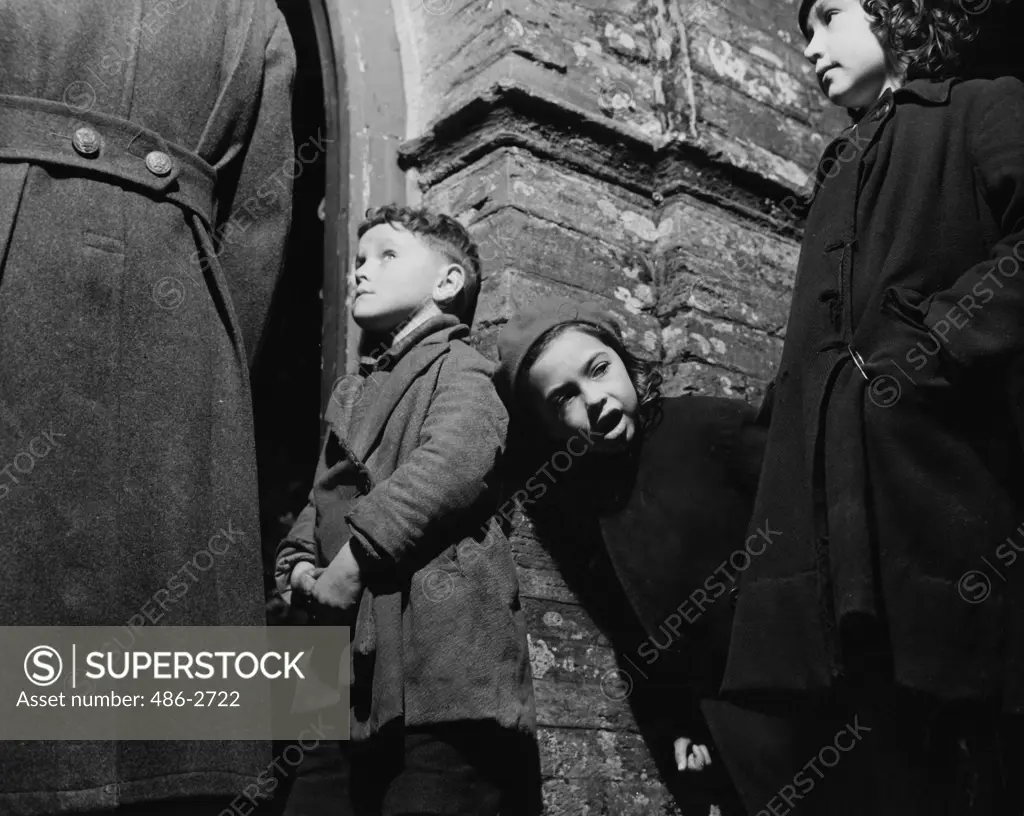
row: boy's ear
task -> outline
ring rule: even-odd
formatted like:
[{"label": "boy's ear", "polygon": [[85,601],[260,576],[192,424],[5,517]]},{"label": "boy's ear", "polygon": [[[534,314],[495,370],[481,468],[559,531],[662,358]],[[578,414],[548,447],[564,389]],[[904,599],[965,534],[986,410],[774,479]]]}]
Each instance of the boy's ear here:
[{"label": "boy's ear", "polygon": [[446,308],[453,303],[465,286],[466,274],[461,264],[451,263],[444,267],[443,271],[433,290],[433,298],[439,307]]}]

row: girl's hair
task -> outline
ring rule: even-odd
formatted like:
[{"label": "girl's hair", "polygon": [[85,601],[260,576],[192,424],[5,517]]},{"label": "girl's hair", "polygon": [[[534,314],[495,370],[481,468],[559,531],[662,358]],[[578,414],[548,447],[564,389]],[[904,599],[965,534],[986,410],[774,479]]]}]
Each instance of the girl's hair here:
[{"label": "girl's hair", "polygon": [[962,75],[967,47],[977,36],[977,26],[958,0],[861,0],[861,4],[871,21],[872,30],[879,37],[891,60],[904,71],[904,79],[908,81],[918,78],[942,79]]},{"label": "girl's hair", "polygon": [[629,350],[618,335],[607,328],[594,323],[578,321],[570,321],[553,327],[540,336],[524,357],[515,389],[517,394],[521,393],[525,375],[544,352],[555,340],[569,330],[576,330],[594,337],[612,349],[621,359],[627,371],[638,398],[638,405],[636,419],[639,439],[645,436],[655,425],[660,415],[662,395],[661,390],[663,379],[653,362],[640,358]]}]

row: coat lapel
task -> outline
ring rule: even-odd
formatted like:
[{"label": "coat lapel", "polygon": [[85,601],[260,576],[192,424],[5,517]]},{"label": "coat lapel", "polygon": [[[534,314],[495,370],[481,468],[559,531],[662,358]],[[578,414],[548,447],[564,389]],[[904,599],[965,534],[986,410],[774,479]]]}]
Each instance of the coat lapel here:
[{"label": "coat lapel", "polygon": [[403,397],[416,379],[440,357],[448,351],[448,341],[450,332],[445,331],[432,342],[422,343],[409,350],[399,361],[356,432],[352,445],[352,451],[359,460],[365,462],[367,456],[379,439],[387,422]]}]

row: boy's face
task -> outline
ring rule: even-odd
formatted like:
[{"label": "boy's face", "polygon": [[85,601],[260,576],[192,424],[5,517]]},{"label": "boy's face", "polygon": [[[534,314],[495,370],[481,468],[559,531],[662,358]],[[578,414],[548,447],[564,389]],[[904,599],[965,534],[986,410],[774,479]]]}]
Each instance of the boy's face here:
[{"label": "boy's face", "polygon": [[852,109],[863,109],[873,104],[888,87],[896,87],[897,81],[891,74],[883,47],[870,27],[870,19],[858,0],[817,0],[811,8],[807,21],[809,40],[803,55],[814,65],[822,92],[836,105]]},{"label": "boy's face", "polygon": [[538,358],[527,374],[528,397],[548,434],[557,439],[566,439],[584,432],[592,435],[594,451],[609,452],[624,448],[635,435],[635,416],[638,406],[638,398],[627,370],[616,352],[594,336],[571,328],[558,336]]},{"label": "boy's face", "polygon": [[375,226],[365,232],[359,241],[355,263],[355,290],[351,308],[353,319],[363,330],[376,333],[394,331],[423,307],[434,301],[438,286],[444,279],[447,271],[452,265],[448,259],[414,234],[403,228],[384,223]]}]

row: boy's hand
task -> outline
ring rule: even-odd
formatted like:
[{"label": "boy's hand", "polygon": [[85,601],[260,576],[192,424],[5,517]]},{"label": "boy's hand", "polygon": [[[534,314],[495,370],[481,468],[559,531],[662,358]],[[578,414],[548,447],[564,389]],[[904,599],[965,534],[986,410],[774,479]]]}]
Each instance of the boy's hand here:
[{"label": "boy's hand", "polygon": [[681,737],[675,740],[674,746],[676,763],[679,771],[687,771],[685,770],[699,771],[711,765],[710,751],[706,745],[693,743],[692,739]]},{"label": "boy's hand", "polygon": [[358,604],[363,588],[360,569],[347,541],[337,555],[325,569],[313,585],[311,594],[314,600],[323,610],[322,621],[326,623],[347,618],[349,614]]},{"label": "boy's hand", "polygon": [[297,563],[292,571],[289,582],[291,589],[304,595],[311,595],[316,579],[314,573],[314,564],[307,561]]},{"label": "boy's hand", "polygon": [[299,601],[293,596],[310,596],[316,575],[314,563],[303,561],[296,563],[289,576],[289,588],[281,594],[281,598],[289,607],[293,607],[293,599]]}]

